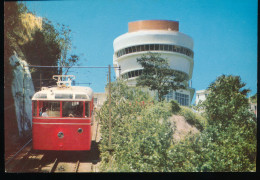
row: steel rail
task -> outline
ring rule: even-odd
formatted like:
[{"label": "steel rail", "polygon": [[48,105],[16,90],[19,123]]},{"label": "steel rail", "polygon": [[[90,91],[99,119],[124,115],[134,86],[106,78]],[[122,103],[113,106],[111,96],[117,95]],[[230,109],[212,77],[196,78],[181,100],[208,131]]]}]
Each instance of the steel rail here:
[{"label": "steel rail", "polygon": [[20,150],[13,155],[13,157],[8,160],[5,164],[6,167],[19,153],[33,140],[31,138]]},{"label": "steel rail", "polygon": [[55,171],[56,167],[55,168],[56,164],[58,164],[58,158],[56,158],[49,171],[50,173]]},{"label": "steel rail", "polygon": [[75,167],[75,172],[78,172],[79,164],[80,166],[80,161],[78,160]]}]

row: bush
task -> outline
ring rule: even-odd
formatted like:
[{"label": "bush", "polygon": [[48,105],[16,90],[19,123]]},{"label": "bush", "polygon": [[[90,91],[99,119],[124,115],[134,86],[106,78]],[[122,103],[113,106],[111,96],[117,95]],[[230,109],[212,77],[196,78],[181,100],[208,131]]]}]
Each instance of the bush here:
[{"label": "bush", "polygon": [[[108,146],[109,148],[108,139],[109,130],[108,123],[108,105],[107,100],[97,114],[100,119],[102,139],[100,143],[101,159],[101,170],[105,172],[109,171],[118,172],[161,172],[170,171],[167,163],[168,159],[168,150],[172,144],[172,139],[173,131],[170,123],[168,119],[171,115],[170,103],[160,102],[148,103],[154,101],[148,95],[137,88],[129,88],[123,83],[112,83],[112,98],[111,102],[112,108],[112,137],[111,141],[113,150],[114,150],[111,154],[111,168],[109,167],[110,161],[110,156],[108,152]],[[140,102],[145,101],[144,105]]]},{"label": "bush", "polygon": [[179,110],[179,115],[180,115],[184,116],[186,120],[190,125],[195,126],[198,130],[202,131],[205,127],[207,124],[207,123],[206,119],[201,116],[198,114],[197,114],[187,107],[183,107],[182,105],[180,112]]},{"label": "bush", "polygon": [[179,105],[176,101],[172,100],[169,102],[171,103],[171,107],[172,113],[178,113],[181,109]]}]

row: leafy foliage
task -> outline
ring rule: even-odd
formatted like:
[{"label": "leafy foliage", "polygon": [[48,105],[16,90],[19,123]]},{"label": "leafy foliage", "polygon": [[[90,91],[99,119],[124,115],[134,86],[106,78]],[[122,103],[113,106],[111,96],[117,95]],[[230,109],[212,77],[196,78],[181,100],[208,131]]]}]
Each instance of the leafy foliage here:
[{"label": "leafy foliage", "polygon": [[[60,46],[58,40],[58,33],[55,29],[51,22],[44,18],[42,24],[42,30],[38,30],[34,33],[32,42],[30,41],[22,46],[22,49],[26,57],[27,62],[34,65],[51,66],[56,66],[61,53]],[[40,77],[43,79],[52,79],[52,75],[57,74],[58,74],[58,68],[51,68],[47,69],[37,68],[31,73],[34,81],[34,83],[40,83]],[[37,84],[36,89],[37,90],[41,86],[45,86],[54,85],[56,81],[43,81],[43,84]]]},{"label": "leafy foliage", "polygon": [[108,122],[108,102],[106,101],[101,110],[97,113],[102,125],[101,131],[102,135],[102,139],[100,148],[101,152],[103,171],[132,172],[140,172],[169,171],[166,163],[167,159],[167,151],[171,144],[173,131],[172,130],[171,125],[167,120],[170,115],[170,107],[168,103],[162,103],[154,101],[149,95],[149,94],[142,91],[138,88],[128,88],[125,83],[117,82],[112,84],[112,142],[112,146],[114,149],[112,156],[112,167],[109,168],[108,138],[109,131]]},{"label": "leafy foliage", "polygon": [[[5,51],[4,55],[5,65],[5,71],[7,82],[12,80],[11,74],[12,69],[9,65],[9,58],[15,50],[20,58],[27,60],[26,61],[30,64],[42,66],[72,66],[78,64],[80,56],[73,54],[69,54],[71,49],[72,44],[71,31],[68,26],[62,25],[55,25],[46,18],[37,17],[31,12],[27,8],[23,3],[15,2],[5,2],[5,11],[4,15],[5,21],[4,27]],[[52,75],[57,74],[62,74],[62,68],[50,68],[46,69],[38,68],[30,69],[31,71],[35,89],[38,90],[42,86],[48,86],[56,84],[56,82],[52,80]],[[65,68],[64,74],[68,74],[69,68]],[[42,84],[40,84],[40,79],[43,79]]]},{"label": "leafy foliage", "polygon": [[228,124],[234,123],[240,126],[244,126],[244,121],[238,121],[238,119],[245,118],[249,116],[248,105],[248,100],[246,96],[249,91],[248,89],[239,90],[247,84],[241,82],[240,76],[227,76],[223,75],[218,77],[216,81],[209,86],[210,93],[204,103],[205,111],[209,119],[209,123],[213,125],[220,124],[224,127],[230,125]]},{"label": "leafy foliage", "polygon": [[[171,139],[173,133],[171,125],[167,120],[171,113],[171,103],[153,101],[147,94],[137,89],[129,89],[125,84],[119,83],[114,83],[112,89],[113,94],[112,99],[112,145],[115,151],[112,153],[111,168],[109,165],[108,140],[108,105],[107,101],[98,114],[102,124],[102,134],[101,149],[102,165],[103,171],[132,172],[223,172],[256,171],[256,118],[249,112],[246,99],[246,93],[249,90],[240,90],[245,84],[241,82],[239,77],[235,76],[222,76],[209,86],[211,92],[204,104],[207,118],[207,121],[194,113],[189,108],[181,107],[180,113],[192,124],[202,130],[200,133],[194,135],[190,134],[183,140],[175,144]],[[141,100],[146,102],[144,106],[139,103]],[[219,87],[226,88],[226,90],[219,90]],[[218,118],[216,112],[222,117]],[[233,88],[233,92],[228,90]],[[232,109],[235,105],[236,110]],[[222,99],[216,99],[216,96]],[[233,102],[233,106],[229,102]]]},{"label": "leafy foliage", "polygon": [[250,97],[251,102],[253,103],[257,103],[257,92],[256,94]]},{"label": "leafy foliage", "polygon": [[177,102],[173,100],[170,101],[171,105],[172,113],[178,113],[181,109],[178,103],[179,102]]},{"label": "leafy foliage", "polygon": [[203,103],[208,121],[209,124],[205,130],[198,136],[186,141],[185,144],[186,148],[195,152],[192,163],[197,165],[195,171],[219,171],[223,172],[230,171],[255,171],[256,151],[256,118],[248,111],[248,102],[246,96],[249,91],[248,89],[241,90],[246,84],[242,83],[239,76],[227,76],[223,75],[218,77],[216,81],[209,86],[210,93],[207,98]]},{"label": "leafy foliage", "polygon": [[188,75],[179,71],[174,70],[170,68],[166,59],[162,58],[160,54],[156,53],[152,53],[150,52],[146,55],[141,56],[143,57],[137,58],[137,62],[143,67],[143,71],[141,75],[137,78],[137,86],[145,86],[149,87],[149,89],[153,91],[156,90],[158,93],[158,97],[159,101],[163,101],[163,96],[169,93],[170,90],[185,89],[185,86],[184,86],[178,83],[182,82],[188,78]]},{"label": "leafy foliage", "polygon": [[184,116],[186,120],[190,125],[195,126],[198,130],[202,131],[207,125],[207,120],[198,114],[193,112],[191,109],[186,107],[182,106],[179,112],[180,115]]},{"label": "leafy foliage", "polygon": [[[59,33],[59,39],[58,41],[60,46],[61,52],[58,65],[59,64],[61,66],[73,66],[77,64],[78,64],[79,58],[79,56],[75,54],[71,54],[69,57],[69,52],[71,51],[72,47],[72,41],[71,30],[68,26],[57,24],[57,26]],[[62,68],[59,68],[59,74],[64,74],[66,75],[69,71],[70,67],[69,67],[65,68],[64,73]]]},{"label": "leafy foliage", "polygon": [[6,83],[12,80],[12,68],[9,63],[9,59],[11,55],[12,55],[14,50],[17,52],[20,57],[24,57],[23,53],[21,51],[18,43],[17,42],[24,39],[18,32],[23,31],[25,31],[25,27],[23,26],[21,21],[20,19],[20,15],[22,12],[26,12],[27,10],[24,6],[16,2],[5,2],[4,5],[4,70]]}]

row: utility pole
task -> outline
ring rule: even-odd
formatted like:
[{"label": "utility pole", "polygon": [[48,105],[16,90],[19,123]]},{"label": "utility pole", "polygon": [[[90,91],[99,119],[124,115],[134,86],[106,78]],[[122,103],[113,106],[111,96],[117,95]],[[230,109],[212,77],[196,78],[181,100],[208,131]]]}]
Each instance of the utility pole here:
[{"label": "utility pole", "polygon": [[121,79],[121,66],[119,66],[119,79]]}]

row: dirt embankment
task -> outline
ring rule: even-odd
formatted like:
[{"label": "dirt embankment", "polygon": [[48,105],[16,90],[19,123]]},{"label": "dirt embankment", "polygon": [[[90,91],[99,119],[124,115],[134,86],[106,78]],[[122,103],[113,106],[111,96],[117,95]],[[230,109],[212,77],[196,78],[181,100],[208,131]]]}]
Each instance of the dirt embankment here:
[{"label": "dirt embankment", "polygon": [[177,142],[185,138],[189,133],[190,131],[193,134],[199,133],[199,130],[193,126],[192,126],[187,122],[183,116],[176,115],[172,115],[169,120],[170,120],[171,123],[175,123],[175,127],[176,127],[174,131],[173,138],[175,142]]}]

